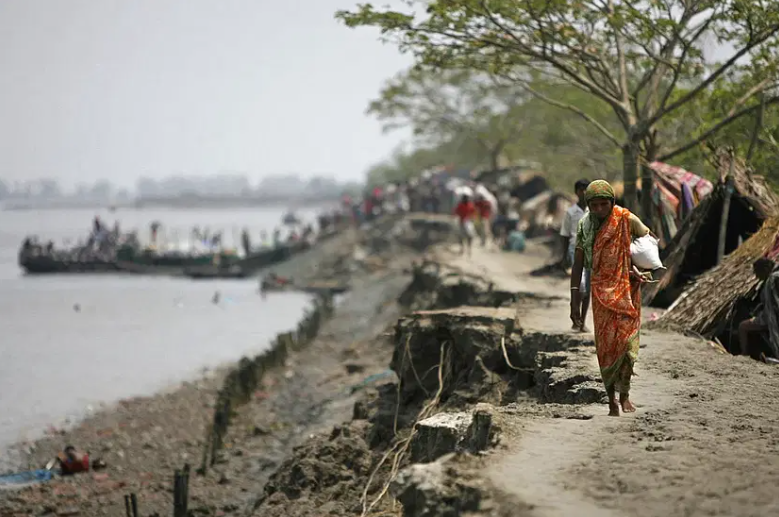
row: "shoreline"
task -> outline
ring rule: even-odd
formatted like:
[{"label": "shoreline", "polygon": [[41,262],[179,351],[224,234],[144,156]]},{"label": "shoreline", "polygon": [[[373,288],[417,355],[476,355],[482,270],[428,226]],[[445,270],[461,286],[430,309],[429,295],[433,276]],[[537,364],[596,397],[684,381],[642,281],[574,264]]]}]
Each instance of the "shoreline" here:
[{"label": "shoreline", "polygon": [[[192,369],[190,373],[184,374],[169,381],[161,379],[158,387],[137,394],[111,400],[97,400],[89,402],[69,412],[58,414],[52,414],[47,423],[37,426],[21,427],[16,438],[10,438],[0,446],[0,476],[28,467],[24,462],[25,452],[39,441],[58,436],[75,428],[85,421],[103,412],[110,411],[127,400],[150,399],[177,391],[189,383],[202,384],[215,375],[223,376],[240,361],[240,356],[233,360],[228,360],[214,364],[205,364]],[[323,241],[282,263],[266,268],[264,272],[277,271],[284,275],[294,275],[304,281],[322,275],[317,265],[327,262],[326,257],[339,253],[340,248],[350,245],[354,237],[349,228],[341,233]],[[254,347],[255,351],[247,351],[244,355],[254,355],[264,352],[273,342],[277,336],[272,336],[264,343],[258,344]],[[301,292],[309,300],[302,309],[298,321],[287,330],[294,330],[299,322],[310,308],[316,296]],[[241,282],[257,283],[256,277]]]},{"label": "shoreline", "polygon": [[[267,355],[273,355],[282,338],[296,333],[312,314],[320,310],[321,306],[316,296],[306,295],[309,299],[308,306],[301,309],[299,322],[290,328],[280,332],[270,339],[254,353],[249,352],[236,359],[201,367],[180,379],[171,381],[161,388],[155,389],[148,393],[140,394],[109,401],[100,401],[95,403],[97,409],[91,409],[91,403],[79,413],[75,413],[52,419],[58,424],[50,424],[46,427],[33,431],[34,437],[29,439],[12,441],[1,447],[8,458],[0,461],[0,477],[21,471],[38,469],[42,466],[31,464],[29,459],[39,457],[38,449],[52,450],[52,458],[63,448],[53,449],[50,442],[60,442],[62,437],[69,437],[80,434],[84,429],[101,427],[101,423],[111,419],[113,415],[138,406],[151,405],[170,399],[190,400],[192,395],[186,392],[192,390],[203,392],[215,400],[218,394],[225,389],[225,382],[249,357],[253,357],[252,362]],[[4,487],[0,483],[0,492]],[[24,464],[25,456],[28,461]]]},{"label": "shoreline", "polygon": [[[0,512],[4,515],[33,515],[52,508],[48,502],[52,497],[63,504],[82,502],[88,497],[111,498],[110,504],[122,499],[118,492],[138,492],[144,511],[155,500],[147,492],[167,492],[173,471],[188,463],[194,468],[199,467],[208,428],[213,424],[214,407],[224,380],[241,361],[235,361],[211,368],[204,374],[194,379],[176,383],[151,395],[128,398],[105,406],[58,434],[12,445],[20,454],[25,466],[40,468],[66,445],[73,445],[89,452],[91,460],[102,459],[109,465],[104,471],[91,472],[15,490],[0,490]],[[294,274],[296,279],[318,278],[323,276],[341,274],[338,264],[351,258],[354,233],[349,231],[273,269],[282,274]],[[276,386],[288,380],[286,369],[297,360],[293,357],[305,351],[293,353],[284,365],[272,369],[253,394],[252,401],[261,401],[276,391]],[[218,470],[203,478],[191,481],[193,485],[200,483],[203,490],[210,491],[219,486]],[[344,330],[353,327],[354,321],[347,315],[338,324],[344,337]],[[352,294],[348,294],[339,304],[348,305]]]}]

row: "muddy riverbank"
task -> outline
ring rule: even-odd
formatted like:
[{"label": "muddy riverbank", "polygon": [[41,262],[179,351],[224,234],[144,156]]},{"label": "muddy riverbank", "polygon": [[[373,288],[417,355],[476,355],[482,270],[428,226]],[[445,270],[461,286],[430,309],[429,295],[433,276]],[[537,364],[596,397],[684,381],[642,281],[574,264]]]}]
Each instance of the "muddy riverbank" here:
[{"label": "muddy riverbank", "polygon": [[[276,272],[299,279],[350,278],[353,290],[339,302],[334,317],[323,326],[317,339],[305,349],[289,356],[284,366],[266,374],[251,403],[237,410],[216,465],[203,476],[190,476],[190,510],[205,515],[236,514],[253,505],[261,486],[296,445],[322,430],[350,417],[356,394],[387,376],[386,367],[392,350],[387,348],[384,354],[372,349],[376,339],[397,319],[400,309],[395,301],[408,283],[407,269],[414,256],[407,247],[379,237],[385,231],[379,227],[374,233],[355,232],[325,244],[325,250],[299,257],[298,264],[286,264]],[[115,515],[124,512],[124,494],[137,493],[141,515],[169,513],[172,503],[172,471],[188,462],[194,469],[199,465],[218,390],[225,370],[220,368],[199,379],[153,397],[126,400],[87,419],[73,429],[38,441],[23,456],[28,467],[40,467],[67,443],[88,450],[92,459],[101,458],[109,465],[105,470],[12,491],[0,491],[0,515],[37,515],[76,512],[72,515]]]},{"label": "muddy riverbank", "polygon": [[269,478],[252,516],[393,515],[411,517],[456,516],[549,516],[774,515],[779,501],[773,488],[779,479],[775,463],[777,418],[765,407],[779,384],[779,370],[765,364],[721,354],[706,342],[670,333],[645,331],[632,394],[639,412],[609,418],[591,336],[569,331],[565,281],[527,277],[538,264],[529,258],[478,250],[470,260],[444,251],[415,278],[416,294],[403,293],[412,308],[434,308],[401,316],[388,340],[393,353],[390,365],[396,375],[355,402],[351,419],[309,439]]},{"label": "muddy riverbank", "polygon": [[[286,364],[265,377],[253,400],[236,413],[216,465],[204,476],[191,476],[189,507],[193,515],[290,516],[452,516],[543,517],[550,516],[773,515],[779,501],[772,490],[779,478],[775,460],[777,419],[767,406],[779,384],[779,370],[760,363],[721,354],[704,342],[674,334],[645,331],[632,394],[639,412],[617,418],[608,417],[591,334],[571,333],[565,280],[529,276],[545,259],[540,247],[523,256],[476,249],[471,258],[456,255],[442,246],[422,259],[414,239],[391,238],[395,225],[355,238],[361,250],[338,262],[351,277],[353,289],[310,347],[290,356]],[[8,515],[36,515],[71,507],[80,511],[71,515],[114,515],[123,512],[123,493],[137,492],[142,515],[170,513],[172,470],[189,460],[180,454],[199,451],[203,436],[193,432],[191,449],[175,445],[170,452],[157,447],[164,437],[154,436],[147,445],[137,441],[145,434],[130,430],[142,460],[113,462],[105,472],[17,492],[0,510],[17,512]],[[189,400],[209,414],[208,388],[203,387]],[[157,461],[166,468],[148,470]]]}]

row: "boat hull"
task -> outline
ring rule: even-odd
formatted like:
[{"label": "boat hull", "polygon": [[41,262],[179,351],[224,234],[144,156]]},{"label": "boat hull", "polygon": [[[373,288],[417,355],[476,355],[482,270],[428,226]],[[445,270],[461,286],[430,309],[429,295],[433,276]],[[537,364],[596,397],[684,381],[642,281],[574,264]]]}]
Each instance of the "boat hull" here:
[{"label": "boat hull", "polygon": [[115,273],[119,271],[117,263],[112,261],[88,260],[81,261],[77,260],[59,259],[47,256],[31,256],[27,257],[20,257],[19,264],[26,274],[34,275],[53,274],[82,273]]}]

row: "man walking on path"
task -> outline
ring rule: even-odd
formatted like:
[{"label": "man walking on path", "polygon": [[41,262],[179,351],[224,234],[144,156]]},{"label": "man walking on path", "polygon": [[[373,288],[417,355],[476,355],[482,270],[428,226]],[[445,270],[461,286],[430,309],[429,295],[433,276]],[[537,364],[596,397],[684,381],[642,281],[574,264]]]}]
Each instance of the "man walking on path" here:
[{"label": "man walking on path", "polygon": [[[573,266],[574,260],[574,253],[576,246],[576,238],[579,222],[588,210],[585,198],[585,192],[590,182],[586,179],[581,179],[575,182],[574,189],[579,201],[568,209],[564,217],[560,232],[563,253],[562,264],[565,269]],[[581,319],[581,326],[573,325],[573,329],[582,332],[586,332],[585,323],[588,311],[590,299],[590,270],[585,268],[582,272],[582,278],[579,291],[580,295],[580,305],[579,312]]]},{"label": "man walking on path", "polygon": [[459,202],[454,211],[459,223],[461,250],[461,254],[465,254],[467,249],[467,255],[471,257],[471,249],[473,237],[475,232],[473,219],[476,213],[476,207],[467,194],[463,194]]}]

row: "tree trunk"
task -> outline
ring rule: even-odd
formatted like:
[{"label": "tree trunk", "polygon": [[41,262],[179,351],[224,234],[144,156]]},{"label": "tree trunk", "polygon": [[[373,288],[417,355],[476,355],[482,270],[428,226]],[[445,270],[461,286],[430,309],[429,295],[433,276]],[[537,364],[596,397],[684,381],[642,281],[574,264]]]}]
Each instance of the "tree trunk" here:
[{"label": "tree trunk", "polygon": [[492,152],[490,156],[490,162],[491,170],[495,171],[499,169],[499,165],[500,151],[496,152]]},{"label": "tree trunk", "polygon": [[[660,230],[662,226],[662,222],[656,217],[656,213],[653,209],[653,199],[652,197],[654,178],[652,169],[648,165],[656,160],[657,153],[659,148],[657,131],[655,129],[644,139],[645,145],[646,161],[641,165],[642,177],[641,220],[657,235],[660,235]],[[647,193],[646,197],[642,193]]]},{"label": "tree trunk", "polygon": [[635,213],[638,207],[637,190],[637,180],[639,176],[640,162],[639,164],[640,149],[638,144],[634,142],[629,142],[622,146],[623,160],[624,204],[627,209]]},{"label": "tree trunk", "polygon": [[495,145],[489,150],[490,156],[490,162],[491,170],[495,171],[500,169],[500,159],[505,143],[501,142]]}]

